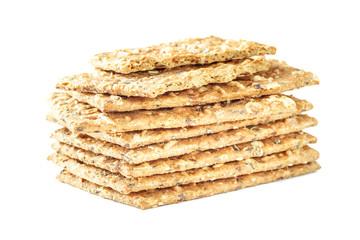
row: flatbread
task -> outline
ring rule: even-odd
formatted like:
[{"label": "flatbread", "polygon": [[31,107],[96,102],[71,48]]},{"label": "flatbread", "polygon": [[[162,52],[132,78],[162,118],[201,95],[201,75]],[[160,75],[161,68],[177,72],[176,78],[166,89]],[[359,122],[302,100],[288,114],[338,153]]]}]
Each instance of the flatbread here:
[{"label": "flatbread", "polygon": [[[87,133],[85,134],[94,138],[113,143],[128,148],[135,148],[156,143],[167,142],[173,140],[183,139],[205,135],[216,133],[229,130],[238,129],[241,127],[252,125],[257,125],[272,122],[280,119],[284,119],[293,116],[299,115],[303,112],[310,110],[309,106],[305,104],[304,106],[298,103],[298,110],[297,112],[273,115],[262,118],[243,120],[230,122],[210,124],[208,125],[169,129],[157,129],[138,131],[115,133],[109,133],[95,132]],[[58,121],[49,114],[48,117],[52,119],[52,121],[66,127],[63,121]]]},{"label": "flatbread", "polygon": [[202,182],[218,180],[219,179],[230,178],[253,173],[278,169],[298,164],[302,164],[317,160],[320,154],[315,150],[307,146],[300,149],[289,150],[285,152],[279,153],[257,158],[251,158],[245,160],[213,165],[212,167],[208,167],[197,169],[167,174],[138,178],[127,178],[119,174],[115,174],[93,166],[82,163],[76,160],[60,154],[55,153],[49,156],[48,159],[72,174],[102,186],[109,187],[123,194],[128,194],[131,192],[137,192],[146,190],[173,187],[179,185],[183,185]]},{"label": "flatbread", "polygon": [[264,139],[271,137],[300,131],[306,128],[317,125],[317,119],[305,115],[300,115],[280,120],[270,123],[254,126],[250,126],[224,132],[198,137],[187,139],[170,141],[170,142],[154,144],[134,149],[129,149],[84,135],[77,135],[64,128],[55,131],[51,137],[60,142],[64,143],[100,154],[124,160],[132,164],[137,164],[162,158],[181,155],[196,151],[204,151],[204,150],[220,148],[240,143]]},{"label": "flatbread", "polygon": [[[312,105],[305,102],[297,102],[297,110],[293,112],[271,115],[261,118],[259,118],[212,124],[207,125],[168,129],[155,129],[145,130],[117,133],[95,132],[86,133],[86,135],[102,140],[120,145],[127,148],[135,148],[146,145],[180,139],[184,139],[199,136],[235,129],[250,125],[257,125],[266,123],[281,119],[284,119],[292,116],[299,115],[303,112],[308,111],[312,109]],[[65,122],[57,120],[49,114],[48,116],[51,121],[56,122],[66,128]]]},{"label": "flatbread", "polygon": [[144,72],[140,72],[128,74],[121,74],[96,70],[90,73],[83,73],[63,78],[58,81],[56,88],[64,90],[73,90],[81,92],[94,93],[104,93],[116,95],[144,97],[153,98],[164,93],[174,91],[179,91],[196,87],[200,87],[212,83],[222,83],[229,82],[239,77],[253,74],[260,71],[265,71],[269,69],[270,63],[264,58],[236,60],[230,62],[199,66],[188,66],[171,69]]},{"label": "flatbread", "polygon": [[51,115],[47,119],[51,121],[54,119],[58,122],[62,121],[66,127],[75,133],[100,132],[121,132],[161,128],[173,128],[193,126],[250,119],[266,117],[272,115],[286,113],[292,113],[298,110],[298,103],[312,105],[306,101],[294,98],[296,97],[281,95],[271,95],[253,99],[251,98],[235,101],[228,103],[219,103],[201,106],[189,107],[180,107],[168,109],[154,110],[144,110],[122,113],[103,113],[99,110],[87,104],[78,102],[65,93],[53,93],[49,99],[51,110]]},{"label": "flatbread", "polygon": [[122,160],[110,157],[100,154],[96,154],[91,151],[84,150],[64,143],[56,142],[51,147],[59,153],[89,165],[95,166],[113,173],[119,173],[124,176],[130,178],[134,178],[150,176],[158,174],[163,174],[189,170],[220,164],[232,161],[239,161],[250,158],[265,156],[271,154],[304,147],[308,144],[312,144],[318,142],[315,136],[303,132],[291,133],[253,142],[249,142],[218,149],[203,151],[198,151],[180,156],[146,162],[134,165]]},{"label": "flatbread", "polygon": [[272,54],[276,53],[276,47],[243,40],[226,40],[218,37],[211,36],[204,38],[191,38],[169,43],[163,43],[158,45],[141,48],[119,50],[112,52],[107,52],[96,55],[90,59],[90,64],[102,69],[127,74],[132,72],[143,71],[162,68],[172,68],[186,65],[203,64],[207,64],[215,62],[221,62],[236,59],[241,59],[259,55]]},{"label": "flatbread", "polygon": [[135,207],[142,209],[146,209],[180,202],[210,196],[217,194],[238,190],[244,188],[297,176],[313,172],[321,168],[317,162],[311,162],[306,164],[301,164],[277,170],[244,175],[234,178],[224,179],[182,186],[177,186],[170,188],[152,190],[126,194],[122,194],[110,188],[104,187],[80,178],[65,171],[63,171],[57,177],[58,180],[106,199],[112,200]]},{"label": "flatbread", "polygon": [[152,109],[167,108],[208,104],[212,103],[242,99],[249,97],[259,97],[265,95],[277,94],[307,86],[315,85],[319,84],[318,78],[312,73],[297,69],[289,66],[284,62],[280,62],[276,60],[267,60],[270,64],[270,70],[245,77],[226,83],[211,84],[197,88],[190,89],[178,92],[170,92],[160,95],[155,98],[141,97],[129,97],[105,94],[83,93],[81,89],[65,87],[61,87],[58,89],[74,89],[78,91],[67,91],[68,94],[79,101],[87,103],[99,109],[103,112],[118,112],[133,111],[143,109]]}]

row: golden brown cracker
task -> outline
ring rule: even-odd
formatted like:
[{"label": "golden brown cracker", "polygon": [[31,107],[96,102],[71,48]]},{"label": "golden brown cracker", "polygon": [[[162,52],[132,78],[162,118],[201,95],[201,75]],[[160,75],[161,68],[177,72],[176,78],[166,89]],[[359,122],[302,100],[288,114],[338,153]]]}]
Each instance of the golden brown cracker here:
[{"label": "golden brown cracker", "polygon": [[[249,97],[259,97],[265,95],[277,94],[307,86],[319,84],[318,78],[312,73],[297,69],[289,66],[284,62],[280,62],[276,60],[267,60],[270,64],[270,69],[257,74],[245,77],[226,83],[212,84],[200,87],[177,92],[170,92],[160,95],[155,98],[141,97],[128,97],[115,95],[103,94],[85,93],[80,89],[72,88],[77,91],[68,91],[67,93],[79,101],[87,103],[99,109],[103,112],[118,112],[133,111],[143,109],[153,109],[200,105],[242,99]],[[66,86],[64,89],[73,89]]]},{"label": "golden brown cracker", "polygon": [[116,174],[94,166],[85,164],[61,154],[55,153],[50,155],[48,159],[63,168],[70,173],[74,175],[100,185],[111,188],[123,194],[128,194],[131,192],[137,192],[146,190],[173,187],[179,185],[183,185],[202,182],[218,180],[219,179],[230,178],[253,173],[278,169],[294,165],[307,163],[319,159],[319,153],[315,150],[307,146],[299,149],[289,150],[285,152],[277,153],[262,157],[256,158],[251,158],[240,161],[230,162],[222,164],[217,164],[210,167],[172,173],[139,178],[126,178],[120,174]]},{"label": "golden brown cracker", "polygon": [[253,74],[260,71],[265,71],[269,69],[270,63],[264,58],[236,60],[230,62],[199,66],[188,66],[171,69],[144,72],[140,72],[128,74],[122,74],[97,70],[90,73],[84,73],[66,77],[59,80],[56,86],[58,89],[75,91],[89,93],[120,95],[125,96],[154,98],[167,92],[178,91],[186,89],[194,88],[213,83],[222,83],[229,82],[239,77]]},{"label": "golden brown cracker", "polygon": [[253,99],[249,98],[228,103],[219,103],[207,105],[190,107],[178,107],[169,109],[149,110],[141,110],[123,113],[103,113],[99,110],[87,104],[78,102],[65,93],[53,93],[49,99],[51,110],[51,115],[47,119],[51,121],[63,122],[64,125],[74,133],[99,132],[121,132],[161,128],[173,128],[194,126],[225,122],[267,117],[271,115],[297,112],[298,108],[298,103],[303,104],[312,105],[308,101],[296,99],[295,97],[282,95],[271,95]]},{"label": "golden brown cracker", "polygon": [[217,62],[222,62],[234,59],[241,59],[256,56],[276,53],[275,47],[244,40],[237,40],[222,39],[218,37],[211,36],[204,38],[190,38],[172,42],[141,48],[122,49],[111,52],[107,52],[96,55],[90,59],[90,64],[102,69],[126,74],[134,72],[165,68],[172,68],[185,65],[206,64]]},{"label": "golden brown cracker", "polygon": [[73,186],[99,196],[103,198],[112,200],[135,207],[142,209],[146,209],[180,202],[210,196],[217,194],[238,190],[243,188],[271,182],[310,173],[320,169],[320,165],[316,162],[312,162],[305,164],[301,164],[277,170],[255,173],[241,176],[234,178],[223,179],[195,184],[191,184],[183,186],[177,186],[170,188],[160,189],[138,192],[127,194],[122,194],[110,188],[104,187],[77,177],[65,171],[58,175],[57,179],[62,182]]},{"label": "golden brown cracker", "polygon": [[181,155],[196,151],[204,151],[204,150],[220,148],[240,143],[264,139],[271,137],[300,131],[306,128],[317,125],[317,119],[305,115],[300,115],[261,125],[244,127],[234,130],[187,139],[178,140],[174,140],[164,143],[158,143],[134,149],[125,148],[118,145],[100,140],[84,135],[77,135],[64,128],[57,130],[52,134],[52,138],[64,143],[100,154],[124,160],[132,164],[137,164],[148,161],[175,156]]},{"label": "golden brown cracker", "polygon": [[[237,129],[241,127],[252,125],[257,125],[267,123],[281,119],[284,119],[292,116],[299,115],[303,112],[310,110],[312,106],[308,104],[297,103],[297,111],[289,113],[285,113],[267,116],[263,118],[259,118],[212,124],[207,125],[168,129],[155,129],[147,130],[116,133],[97,132],[85,133],[94,138],[113,143],[128,148],[135,148],[156,143],[167,142],[173,140],[183,139],[205,135],[216,133],[229,130]],[[55,122],[65,127],[67,126],[62,121],[58,121],[49,114],[48,116],[51,121]]]},{"label": "golden brown cracker", "polygon": [[198,151],[180,156],[146,162],[134,165],[122,160],[95,153],[63,143],[56,142],[51,147],[59,153],[87,164],[95,166],[114,173],[119,173],[130,178],[144,177],[159,174],[163,174],[182,171],[220,164],[232,161],[239,161],[245,159],[264,156],[275,153],[303,147],[308,144],[316,143],[317,139],[312,135],[303,132],[291,133],[253,142],[244,143],[218,149],[203,151]]}]

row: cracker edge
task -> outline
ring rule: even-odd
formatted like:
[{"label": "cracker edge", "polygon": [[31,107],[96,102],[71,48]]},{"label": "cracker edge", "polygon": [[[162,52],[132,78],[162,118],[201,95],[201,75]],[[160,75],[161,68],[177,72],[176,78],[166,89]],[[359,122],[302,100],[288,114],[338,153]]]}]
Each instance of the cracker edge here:
[{"label": "cracker edge", "polygon": [[[155,190],[148,192],[133,193],[128,195],[121,194],[109,188],[103,187],[85,180],[77,177],[63,170],[57,177],[59,181],[88,192],[99,196],[103,198],[108,199],[142,209],[143,210],[156,207],[195,199],[210,196],[217,194],[238,190],[244,188],[276,181],[310,173],[320,169],[321,167],[316,161],[311,163],[297,165],[290,167],[272,171],[256,173],[229,179],[219,180],[197,184],[192,184],[181,187],[177,186],[169,189]],[[191,195],[188,193],[194,193]]]},{"label": "cracker edge", "polygon": [[[169,171],[159,170],[153,170],[157,167],[151,167],[151,162],[147,162],[136,165],[132,165],[123,160],[113,159],[114,162],[119,161],[115,167],[102,162],[102,160],[94,161],[90,154],[101,157],[110,158],[100,154],[95,154],[90,151],[82,149],[62,143],[58,142],[52,145],[53,149],[59,153],[84,163],[90,165],[107,170],[113,173],[118,173],[129,178],[133,178],[146,177],[159,174],[165,174],[205,167],[207,166],[226,163],[231,161],[240,160],[235,158],[232,158],[219,162],[214,161],[209,164],[204,163],[198,166],[192,165],[193,161],[189,160],[191,156],[195,156],[196,159],[198,154],[192,155],[193,154],[183,155],[184,157],[188,156],[185,166],[191,165],[191,167],[185,167],[178,170],[173,166],[167,166],[171,169]],[[240,157],[243,159],[266,156],[272,154],[302,147],[306,145],[315,143],[317,142],[317,138],[305,132],[299,132],[276,136],[271,138],[261,140],[257,141],[262,143],[270,141],[272,145],[266,143],[266,147],[255,148],[250,151],[246,151],[251,147],[251,142],[244,143],[226,147],[235,149],[238,148],[245,154],[249,153],[249,157]],[[280,139],[284,136],[286,137],[291,135],[295,135],[301,138],[301,140],[296,137],[289,141],[299,141],[296,143],[280,150],[270,151],[278,145],[274,140]],[[82,157],[76,156],[65,152],[61,152],[61,148],[60,145],[56,147],[57,144],[63,144],[72,148],[74,152],[80,151],[90,155],[90,160],[88,161]],[[167,161],[182,163],[183,157],[168,158],[165,162],[165,166]],[[161,160],[154,160],[155,166]],[[198,155],[203,155],[201,151]],[[306,139],[302,139],[304,135]],[[136,168],[140,165],[140,169]],[[164,165],[162,169],[165,169]]]},{"label": "cracker edge", "polygon": [[222,164],[217,164],[211,167],[207,167],[174,173],[158,175],[132,179],[124,177],[120,174],[115,174],[94,166],[83,163],[61,154],[55,153],[48,156],[48,160],[61,167],[70,173],[76,176],[92,182],[96,184],[108,187],[123,194],[128,194],[132,192],[136,192],[145,191],[153,189],[158,189],[203,182],[235,177],[250,174],[257,172],[261,172],[279,169],[289,166],[308,163],[315,161],[319,158],[319,152],[307,145],[302,148],[289,150],[284,152],[275,153],[267,156],[245,159],[241,161],[234,161]]}]

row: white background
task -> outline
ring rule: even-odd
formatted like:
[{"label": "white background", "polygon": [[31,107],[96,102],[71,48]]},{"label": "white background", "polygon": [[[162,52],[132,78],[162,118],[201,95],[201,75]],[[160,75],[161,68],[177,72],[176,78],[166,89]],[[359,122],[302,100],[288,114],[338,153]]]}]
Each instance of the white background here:
[{"label": "white background", "polygon": [[[228,1],[125,1],[2,1],[0,6],[1,128],[1,224],[0,239],[112,239],[116,238],[135,239],[226,239],[322,239],[329,237],[347,239],[359,239],[359,179],[360,171],[358,114],[359,110],[359,8],[354,1]],[[145,46],[190,37],[204,37],[210,35],[216,35],[224,38],[253,40],[275,46],[279,49],[275,58],[285,60],[292,66],[315,72],[321,80],[321,85],[307,88],[294,92],[295,96],[311,101],[316,106],[309,114],[318,118],[320,125],[307,131],[318,137],[319,143],[314,146],[321,154],[320,163],[323,169],[313,174],[203,199],[144,211],[103,199],[60,183],[54,178],[61,170],[45,159],[51,152],[49,134],[58,127],[45,121],[47,110],[46,96],[55,90],[55,83],[61,77],[91,70],[86,60],[94,54],[121,48]]]}]

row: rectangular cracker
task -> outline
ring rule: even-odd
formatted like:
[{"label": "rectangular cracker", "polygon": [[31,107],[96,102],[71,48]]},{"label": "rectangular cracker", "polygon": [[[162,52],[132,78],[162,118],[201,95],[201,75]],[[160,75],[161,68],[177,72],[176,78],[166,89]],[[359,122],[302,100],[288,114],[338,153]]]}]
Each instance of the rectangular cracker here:
[{"label": "rectangular cracker", "polygon": [[263,56],[262,58],[238,60],[224,63],[218,63],[202,66],[188,66],[171,69],[126,74],[122,74],[97,70],[90,73],[84,73],[71,76],[60,79],[56,86],[58,89],[92,93],[104,93],[116,95],[154,98],[159,95],[172,91],[179,91],[196,87],[200,87],[212,83],[220,83],[229,82],[239,77],[251,74],[269,69],[270,64]]},{"label": "rectangular cracker", "polygon": [[209,135],[180,140],[173,140],[169,142],[154,144],[134,149],[125,148],[118,145],[100,140],[87,136],[74,134],[65,128],[57,130],[53,133],[51,137],[61,142],[96,153],[124,160],[132,164],[136,164],[144,162],[173,156],[177,156],[196,151],[204,151],[204,150],[220,148],[240,143],[264,139],[274,136],[300,131],[306,128],[317,125],[317,119],[305,115],[299,115],[269,123],[255,126],[245,127]]},{"label": "rectangular cracker", "polygon": [[185,65],[206,64],[217,62],[222,62],[235,59],[241,59],[259,55],[272,54],[276,54],[276,47],[269,46],[250,41],[222,39],[218,37],[210,36],[205,38],[190,38],[172,42],[141,48],[120,49],[113,52],[107,52],[98,54],[90,59],[90,64],[102,69],[127,74],[133,72],[164,68],[172,68]]},{"label": "rectangular cracker", "polygon": [[[116,133],[96,132],[86,133],[86,135],[102,140],[120,145],[127,148],[134,148],[151,144],[163,142],[167,142],[172,140],[183,139],[225,131],[239,128],[250,125],[257,125],[266,123],[281,119],[287,118],[291,116],[299,115],[303,112],[308,111],[313,107],[305,102],[297,102],[297,110],[290,113],[285,113],[267,116],[263,118],[259,118],[212,124],[200,126],[182,127],[184,128],[155,129]],[[66,124],[62,121],[58,121],[49,114],[48,117],[52,121],[66,127]]]},{"label": "rectangular cracker", "polygon": [[317,139],[312,135],[302,132],[298,132],[274,137],[254,142],[249,142],[218,149],[203,151],[198,151],[180,156],[162,159],[133,165],[126,162],[126,161],[110,157],[100,154],[96,154],[91,151],[84,150],[70,145],[58,142],[52,144],[52,148],[59,153],[82,162],[86,164],[95,166],[113,173],[119,173],[124,176],[130,178],[144,177],[159,174],[163,174],[189,170],[234,161],[239,161],[245,159],[264,156],[275,153],[303,147],[308,144],[316,143]]},{"label": "rectangular cracker", "polygon": [[[169,109],[149,110],[140,110],[131,112],[119,113],[104,113],[88,104],[79,102],[65,93],[53,93],[49,99],[51,110],[51,117],[63,122],[66,127],[75,133],[100,132],[121,132],[161,128],[173,128],[204,125],[216,123],[226,122],[265,117],[271,115],[286,113],[292,113],[297,111],[297,103],[312,105],[311,103],[294,98],[296,97],[281,95],[271,95],[253,99],[251,98],[225,103],[219,103],[207,105],[190,107],[178,107]],[[48,120],[53,120],[48,116]]]},{"label": "rectangular cracker", "polygon": [[247,175],[243,175],[235,178],[224,179],[182,186],[177,186],[170,188],[152,190],[126,194],[122,194],[110,188],[104,187],[80,178],[65,171],[62,171],[60,175],[57,176],[57,179],[62,182],[99,196],[103,198],[112,200],[135,207],[142,209],[146,209],[180,202],[210,196],[217,194],[238,190],[243,188],[271,182],[310,173],[320,169],[320,165],[316,162],[312,162],[305,164],[301,164],[277,170],[264,172],[255,173]]},{"label": "rectangular cracker", "polygon": [[131,111],[143,109],[153,109],[200,105],[218,102],[235,100],[250,97],[259,97],[265,95],[277,94],[307,86],[315,85],[319,84],[318,78],[312,73],[297,69],[289,66],[284,62],[280,62],[276,60],[267,60],[270,64],[270,69],[257,74],[245,77],[226,83],[212,84],[200,87],[177,92],[170,92],[160,95],[155,98],[135,97],[127,97],[114,95],[104,94],[85,93],[80,91],[68,91],[68,94],[79,101],[87,103],[99,109],[103,112],[118,112]]},{"label": "rectangular cracker", "polygon": [[123,194],[128,194],[132,192],[137,192],[146,190],[173,187],[179,185],[185,185],[195,183],[218,180],[219,179],[230,178],[253,173],[279,169],[290,166],[299,164],[303,164],[317,160],[320,154],[315,150],[307,146],[301,148],[257,158],[250,158],[245,160],[213,165],[212,167],[208,167],[197,169],[167,174],[138,178],[127,178],[119,174],[115,174],[102,169],[82,163],[76,160],[60,154],[55,153],[49,156],[48,159],[59,166],[63,168],[68,172],[74,175],[102,186],[108,187]]}]

